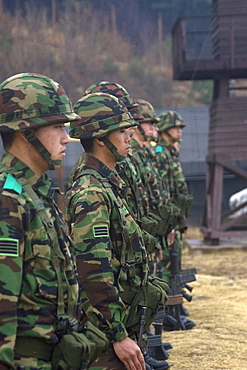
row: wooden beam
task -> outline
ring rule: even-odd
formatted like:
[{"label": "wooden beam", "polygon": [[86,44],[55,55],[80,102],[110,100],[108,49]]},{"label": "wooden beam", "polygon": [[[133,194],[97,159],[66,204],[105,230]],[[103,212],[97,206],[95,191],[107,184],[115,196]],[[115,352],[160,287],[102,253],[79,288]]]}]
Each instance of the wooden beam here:
[{"label": "wooden beam", "polygon": [[244,179],[245,180],[247,180],[247,171],[239,167],[234,165],[223,159],[217,159],[218,164],[219,164],[227,170],[232,173]]}]

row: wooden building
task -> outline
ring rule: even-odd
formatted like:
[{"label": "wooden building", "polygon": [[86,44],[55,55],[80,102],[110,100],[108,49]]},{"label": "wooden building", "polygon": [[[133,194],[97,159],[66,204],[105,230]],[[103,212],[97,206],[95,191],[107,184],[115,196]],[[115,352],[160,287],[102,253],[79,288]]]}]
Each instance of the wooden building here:
[{"label": "wooden building", "polygon": [[247,237],[247,212],[239,212],[239,217],[233,218],[233,212],[246,208],[246,202],[239,206],[237,209],[222,213],[222,200],[224,183],[223,179],[225,173],[230,173],[247,181],[247,4],[246,0],[214,0],[212,6],[212,15],[208,17],[196,17],[178,19],[172,30],[173,46],[173,69],[174,79],[181,80],[214,80],[214,89],[213,98],[210,108],[210,124],[208,142],[208,153],[207,158],[205,206],[202,229],[205,238],[212,244],[218,244],[221,237]]}]

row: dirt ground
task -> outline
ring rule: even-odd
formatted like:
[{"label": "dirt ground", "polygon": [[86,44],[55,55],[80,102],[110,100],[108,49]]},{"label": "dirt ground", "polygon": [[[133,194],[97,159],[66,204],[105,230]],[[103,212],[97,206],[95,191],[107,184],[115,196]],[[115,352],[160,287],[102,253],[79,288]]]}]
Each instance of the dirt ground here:
[{"label": "dirt ground", "polygon": [[[221,250],[208,253],[203,252],[199,250],[193,251],[185,245],[182,263],[182,268],[188,268],[195,267],[197,270],[197,280],[191,284],[193,287],[193,298],[191,302],[185,301],[184,305],[190,313],[189,318],[195,322],[196,326],[190,330],[182,331],[167,332],[163,331],[163,342],[170,342],[174,348],[169,351],[169,357],[168,362],[171,366],[171,370],[247,370],[247,251],[237,247],[232,250],[221,248]],[[189,232],[186,238],[187,239],[196,237]]]}]

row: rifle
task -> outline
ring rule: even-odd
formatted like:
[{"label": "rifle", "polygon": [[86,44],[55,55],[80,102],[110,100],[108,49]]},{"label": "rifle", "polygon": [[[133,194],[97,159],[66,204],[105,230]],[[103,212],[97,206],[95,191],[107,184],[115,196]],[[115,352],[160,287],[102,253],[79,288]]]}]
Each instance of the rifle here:
[{"label": "rifle", "polygon": [[174,330],[187,330],[181,316],[182,308],[183,298],[187,299],[188,301],[192,301],[192,296],[187,293],[182,289],[185,287],[191,291],[193,288],[186,283],[188,282],[196,280],[195,275],[196,271],[195,269],[181,270],[179,268],[179,256],[175,240],[170,246],[170,254],[171,268],[170,283],[171,287],[166,304],[167,308],[167,313],[166,318],[172,326]]},{"label": "rifle", "polygon": [[[191,268],[193,269],[188,269],[180,270],[179,274],[180,274],[181,281],[183,285],[184,289],[185,288],[190,292],[192,292],[193,288],[191,285],[190,285],[186,283],[196,281],[196,277],[195,275],[197,272],[195,268]],[[183,297],[189,301],[189,303],[192,299],[192,297],[183,290],[182,293]]]},{"label": "rifle", "polygon": [[142,350],[142,338],[144,331],[146,319],[147,307],[143,306],[141,306],[140,323],[140,327],[138,335],[138,341],[137,343],[140,349]]}]

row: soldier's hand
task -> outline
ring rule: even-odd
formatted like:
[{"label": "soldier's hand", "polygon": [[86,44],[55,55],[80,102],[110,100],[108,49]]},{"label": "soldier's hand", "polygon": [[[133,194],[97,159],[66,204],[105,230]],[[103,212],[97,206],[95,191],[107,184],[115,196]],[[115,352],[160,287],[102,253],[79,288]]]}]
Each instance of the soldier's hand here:
[{"label": "soldier's hand", "polygon": [[113,345],[114,350],[119,359],[120,359],[128,370],[145,370],[145,363],[143,355],[141,351],[136,342],[131,339],[127,337],[117,342],[114,342]]},{"label": "soldier's hand", "polygon": [[157,258],[159,261],[162,261],[163,257],[163,253],[161,249],[159,251],[158,249]]},{"label": "soldier's hand", "polygon": [[168,236],[169,243],[170,245],[174,243],[175,237],[175,230],[174,228]]}]

